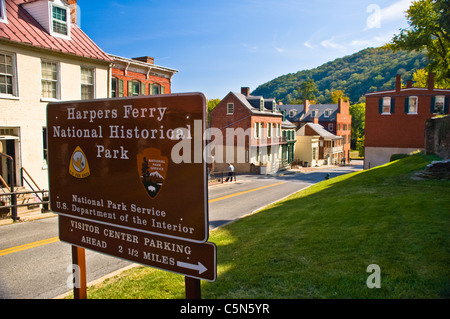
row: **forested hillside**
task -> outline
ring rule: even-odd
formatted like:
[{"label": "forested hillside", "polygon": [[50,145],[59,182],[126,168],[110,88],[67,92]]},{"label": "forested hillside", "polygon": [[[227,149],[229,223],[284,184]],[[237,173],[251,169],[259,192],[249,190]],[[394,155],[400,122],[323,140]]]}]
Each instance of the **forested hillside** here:
[{"label": "forested hillside", "polygon": [[332,61],[310,70],[305,70],[281,76],[260,86],[252,92],[252,95],[261,95],[267,98],[271,98],[275,97],[278,101],[288,104],[299,98],[300,94],[297,90],[298,86],[304,81],[309,78],[313,79],[316,84],[319,91],[316,95],[317,103],[331,103],[331,90],[341,90],[349,98],[351,103],[357,103],[365,93],[375,91],[393,89],[395,85],[395,80],[396,74],[401,74],[404,81],[412,79],[413,73],[418,69],[423,68],[429,63],[424,53],[418,52],[408,52],[404,51],[396,52],[389,50],[378,48],[368,48],[351,55]]}]

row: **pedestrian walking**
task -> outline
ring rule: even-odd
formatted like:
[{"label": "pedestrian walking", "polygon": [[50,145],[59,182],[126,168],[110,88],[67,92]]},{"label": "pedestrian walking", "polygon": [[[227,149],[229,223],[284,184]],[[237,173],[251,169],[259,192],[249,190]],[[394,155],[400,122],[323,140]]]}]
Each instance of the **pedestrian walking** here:
[{"label": "pedestrian walking", "polygon": [[227,163],[228,165],[228,176],[225,181],[225,182],[232,181],[233,179],[234,171],[234,167],[231,163]]}]

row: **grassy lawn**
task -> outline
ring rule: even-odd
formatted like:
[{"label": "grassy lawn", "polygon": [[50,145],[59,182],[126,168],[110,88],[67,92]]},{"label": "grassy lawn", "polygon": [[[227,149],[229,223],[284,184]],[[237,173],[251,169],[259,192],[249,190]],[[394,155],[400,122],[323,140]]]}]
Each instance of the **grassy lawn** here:
[{"label": "grassy lawn", "polygon": [[[257,213],[210,233],[210,241],[216,243],[218,254],[218,277],[216,282],[202,282],[202,298],[284,298],[450,298],[450,181],[422,180],[411,179],[413,172],[422,169],[434,158],[421,155],[416,155],[365,171],[353,173],[321,182]],[[145,267],[138,267],[88,289],[88,298],[184,298],[184,276]],[[381,270],[381,288],[369,289],[365,283],[370,274],[366,270],[369,264],[378,264]]]}]

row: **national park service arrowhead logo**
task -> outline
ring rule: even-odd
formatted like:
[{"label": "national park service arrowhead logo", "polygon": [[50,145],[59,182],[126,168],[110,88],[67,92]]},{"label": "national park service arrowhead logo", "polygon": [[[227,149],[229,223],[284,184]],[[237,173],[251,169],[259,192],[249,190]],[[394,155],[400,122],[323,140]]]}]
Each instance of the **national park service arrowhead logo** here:
[{"label": "national park service arrowhead logo", "polygon": [[148,194],[154,199],[160,191],[163,184],[166,178],[167,171],[168,167],[168,161],[167,157],[162,156],[159,149],[151,148],[147,148],[137,155],[137,165],[139,172],[140,179]]},{"label": "national park service arrowhead logo", "polygon": [[78,146],[77,146],[72,155],[70,159],[69,170],[70,175],[71,175],[76,178],[85,178],[89,176],[90,175],[90,171],[88,162],[85,154],[82,149]]}]

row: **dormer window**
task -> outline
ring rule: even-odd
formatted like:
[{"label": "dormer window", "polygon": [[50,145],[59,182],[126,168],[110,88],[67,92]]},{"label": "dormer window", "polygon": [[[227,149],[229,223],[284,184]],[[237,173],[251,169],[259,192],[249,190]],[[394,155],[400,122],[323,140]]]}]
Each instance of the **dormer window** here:
[{"label": "dormer window", "polygon": [[22,4],[26,11],[34,17],[39,23],[51,36],[70,40],[71,28],[71,20],[72,22],[70,7],[67,1],[61,0],[42,0],[36,1],[26,2]]},{"label": "dormer window", "polygon": [[264,109],[264,100],[262,97],[260,100],[260,111],[263,111]]},{"label": "dormer window", "polygon": [[331,110],[330,109],[326,109],[324,113],[324,117],[327,118],[329,118],[331,115]]},{"label": "dormer window", "polygon": [[315,118],[318,117],[318,111],[316,110],[312,110],[311,115],[311,117]]},{"label": "dormer window", "polygon": [[5,0],[0,0],[0,22],[5,23],[7,23],[6,13],[5,4]]},{"label": "dormer window", "polygon": [[51,29],[54,36],[56,36],[61,35],[66,37],[69,36],[69,22],[68,18],[70,15],[67,8],[61,7],[54,4],[51,4]]}]

